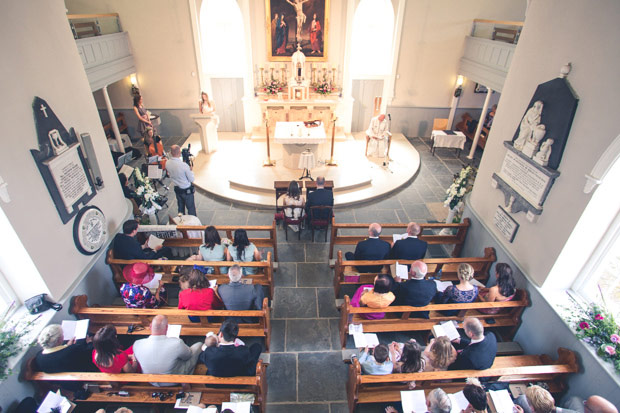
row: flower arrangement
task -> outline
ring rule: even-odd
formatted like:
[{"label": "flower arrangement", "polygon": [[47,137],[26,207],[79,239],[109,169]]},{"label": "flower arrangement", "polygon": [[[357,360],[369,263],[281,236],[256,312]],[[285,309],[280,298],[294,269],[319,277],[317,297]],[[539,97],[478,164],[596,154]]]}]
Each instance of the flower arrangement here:
[{"label": "flower arrangement", "polygon": [[268,83],[266,83],[263,87],[264,92],[265,92],[270,95],[275,95],[278,93],[283,92],[284,88],[286,84],[273,79]]},{"label": "flower arrangement", "polygon": [[594,348],[598,356],[604,360],[612,363],[616,371],[620,374],[620,327],[616,322],[611,312],[607,310],[603,299],[602,304],[598,303],[591,303],[585,306],[569,295],[573,305],[569,307],[564,306],[564,317],[575,330],[577,337]]},{"label": "flower arrangement", "polygon": [[150,215],[154,214],[158,210],[162,209],[160,203],[164,203],[163,198],[157,191],[155,191],[148,177],[143,176],[139,169],[135,167],[134,178],[134,185],[136,189],[135,192],[139,199],[139,206],[143,213]]},{"label": "flower arrangement", "polygon": [[32,326],[39,316],[27,321],[21,320],[17,322],[12,322],[8,320],[8,316],[12,311],[15,305],[14,301],[9,307],[0,320],[0,381],[4,380],[13,372],[8,367],[9,359],[19,353],[23,347],[29,347],[33,343],[23,343],[24,336],[30,332]]},{"label": "flower arrangement", "polygon": [[477,173],[477,169],[470,165],[463,168],[459,173],[454,175],[454,180],[451,186],[446,190],[446,197],[444,201],[444,206],[448,207],[451,209],[455,208],[462,200],[467,193],[471,192],[475,178]]},{"label": "flower arrangement", "polygon": [[332,88],[330,84],[327,82],[323,81],[323,82],[314,84],[313,87],[314,92],[315,92],[322,95],[326,95],[332,92],[336,88]]}]

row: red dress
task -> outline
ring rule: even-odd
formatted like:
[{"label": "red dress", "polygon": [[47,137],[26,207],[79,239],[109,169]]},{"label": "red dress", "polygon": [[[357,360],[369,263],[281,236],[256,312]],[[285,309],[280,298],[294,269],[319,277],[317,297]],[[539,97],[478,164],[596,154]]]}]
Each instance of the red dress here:
[{"label": "red dress", "polygon": [[194,290],[189,288],[179,292],[179,302],[178,307],[179,309],[198,310],[207,310],[223,308],[223,304],[217,296],[212,288],[206,288]]},{"label": "red dress", "polygon": [[96,361],[96,352],[94,349],[92,352],[92,362],[98,367],[100,371],[106,373],[117,374],[122,373],[123,368],[129,361],[129,355],[133,355],[133,346],[132,346],[118,354],[114,357],[112,366],[106,367],[100,366]]}]

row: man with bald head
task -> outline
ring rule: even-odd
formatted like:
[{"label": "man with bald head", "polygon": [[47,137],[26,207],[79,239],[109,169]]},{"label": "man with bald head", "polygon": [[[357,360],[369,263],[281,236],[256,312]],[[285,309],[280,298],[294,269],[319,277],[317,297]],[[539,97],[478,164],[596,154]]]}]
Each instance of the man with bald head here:
[{"label": "man with bald head", "polygon": [[466,317],[463,323],[465,333],[467,337],[453,340],[453,344],[457,350],[461,350],[458,355],[456,360],[453,364],[449,366],[449,370],[468,370],[470,369],[481,370],[490,368],[493,364],[497,350],[497,341],[495,335],[490,332],[485,335],[483,326],[479,319],[472,317]]},{"label": "man with bald head", "polygon": [[407,234],[406,238],[400,239],[393,243],[390,253],[390,258],[394,259],[411,260],[417,260],[422,259],[425,257],[427,249],[427,243],[417,238],[420,233],[421,231],[420,226],[414,222],[410,222],[407,227]]},{"label": "man with bald head", "polygon": [[[348,252],[345,255],[346,260],[383,260],[388,258],[390,250],[390,244],[387,242],[379,238],[381,231],[381,226],[377,223],[371,223],[368,231],[369,237],[357,244],[354,253]],[[364,273],[376,273],[381,271],[383,266],[381,264],[376,266],[357,266],[357,271]]]},{"label": "man with bald head", "polygon": [[[167,337],[168,321],[167,317],[163,315],[158,315],[152,320],[151,327],[151,335],[147,338],[136,341],[133,346],[134,355],[138,361],[144,374],[193,374],[194,369],[201,351],[201,348],[203,343],[199,342],[189,347],[179,338]],[[151,383],[155,386],[171,386],[177,384],[171,383]]]},{"label": "man with bald head", "polygon": [[[396,297],[392,305],[398,305],[422,307],[430,304],[432,300],[437,292],[437,287],[435,282],[430,280],[424,280],[428,270],[426,264],[422,261],[418,260],[413,262],[410,267],[409,276],[410,279],[403,282],[399,277],[396,277],[393,291]],[[422,311],[420,312],[411,313],[411,317],[429,319],[429,311]]]},{"label": "man with bald head", "polygon": [[194,175],[189,165],[182,160],[181,149],[178,145],[173,145],[171,148],[171,159],[168,160],[166,164],[166,169],[175,186],[174,189],[178,205],[178,213],[185,215],[185,210],[187,206],[187,214],[190,215],[196,216],[196,210],[194,198],[194,187],[193,183],[194,179]]}]

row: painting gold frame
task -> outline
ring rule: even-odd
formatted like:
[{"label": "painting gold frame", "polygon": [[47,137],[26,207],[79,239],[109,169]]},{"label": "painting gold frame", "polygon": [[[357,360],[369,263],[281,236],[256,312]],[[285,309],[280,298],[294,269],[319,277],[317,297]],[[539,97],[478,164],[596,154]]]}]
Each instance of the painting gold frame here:
[{"label": "painting gold frame", "polygon": [[[326,62],[328,58],[329,32],[329,22],[330,0],[306,0],[303,4],[303,9],[306,16],[306,21],[303,26],[302,33],[302,50],[306,57],[306,61],[313,62]],[[279,55],[275,53],[274,45],[275,33],[272,27],[275,23],[272,19],[274,20],[275,13],[279,13],[285,9],[289,14],[284,13],[286,22],[289,29],[288,39],[295,38],[296,24],[296,17],[293,7],[285,0],[265,0],[266,19],[267,55],[267,60],[275,62],[287,62],[291,60],[292,54],[296,49],[295,41],[287,41],[288,45],[285,53]],[[311,54],[311,48],[309,48],[309,40],[304,39],[304,31],[306,31],[312,21],[312,14],[316,12],[318,20],[321,24],[322,34],[322,54],[319,56]],[[323,18],[321,23],[321,14]]]}]

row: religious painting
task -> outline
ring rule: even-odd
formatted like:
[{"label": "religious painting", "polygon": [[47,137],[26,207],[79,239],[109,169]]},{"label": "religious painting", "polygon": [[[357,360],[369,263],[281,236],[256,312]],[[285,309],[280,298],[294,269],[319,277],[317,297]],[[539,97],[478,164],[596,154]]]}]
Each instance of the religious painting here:
[{"label": "religious painting", "polygon": [[269,61],[288,61],[299,45],[306,58],[306,61],[327,61],[329,14],[329,0],[265,0],[266,8],[267,55]]}]

